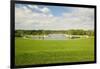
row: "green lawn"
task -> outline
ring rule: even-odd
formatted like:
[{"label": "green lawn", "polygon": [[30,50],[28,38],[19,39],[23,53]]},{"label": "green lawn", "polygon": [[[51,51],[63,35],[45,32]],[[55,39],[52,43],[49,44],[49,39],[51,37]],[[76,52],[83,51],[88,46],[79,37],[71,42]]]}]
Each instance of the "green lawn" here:
[{"label": "green lawn", "polygon": [[58,63],[71,62],[77,62],[90,61],[94,61],[94,38],[86,38],[80,39],[64,40],[34,40],[30,39],[16,38],[15,43],[15,64],[18,65],[25,65],[40,64]]}]

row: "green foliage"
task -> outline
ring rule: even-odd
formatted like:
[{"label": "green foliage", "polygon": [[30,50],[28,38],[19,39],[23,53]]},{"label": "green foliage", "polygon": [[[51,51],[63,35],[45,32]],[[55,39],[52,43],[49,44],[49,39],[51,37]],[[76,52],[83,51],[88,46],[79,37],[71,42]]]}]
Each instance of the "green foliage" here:
[{"label": "green foliage", "polygon": [[24,34],[24,32],[20,30],[19,31],[15,31],[15,36],[18,37],[22,37]]},{"label": "green foliage", "polygon": [[21,37],[25,35],[42,35],[55,34],[60,34],[58,33],[63,34],[76,35],[83,35],[94,36],[94,31],[90,30],[80,30],[82,29],[77,30],[71,29],[73,30],[16,30],[15,33],[16,38],[17,37]]}]

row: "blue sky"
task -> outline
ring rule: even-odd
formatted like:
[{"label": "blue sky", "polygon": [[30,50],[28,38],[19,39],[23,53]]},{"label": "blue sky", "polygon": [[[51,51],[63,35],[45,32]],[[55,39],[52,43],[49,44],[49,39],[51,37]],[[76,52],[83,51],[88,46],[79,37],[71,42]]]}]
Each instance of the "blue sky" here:
[{"label": "blue sky", "polygon": [[[64,7],[58,6],[45,6],[50,9],[52,14],[55,16],[61,16],[62,14],[63,13],[68,12],[68,13],[72,12],[74,8],[68,7],[66,7],[62,6]],[[16,5],[17,8],[21,8],[25,6],[26,7],[32,10],[33,10],[33,13],[34,11],[39,12],[39,10],[33,9],[35,8],[31,8],[27,5],[29,4],[16,4]],[[44,5],[39,5],[37,6],[41,9],[45,7]],[[40,12],[40,13],[41,13],[42,12]]]},{"label": "blue sky", "polygon": [[51,13],[55,16],[61,16],[62,14],[63,13],[68,12],[72,12],[72,8],[66,7],[52,6],[54,7],[49,6],[48,7],[51,11]]},{"label": "blue sky", "polygon": [[85,30],[92,29],[93,31],[94,27],[94,9],[88,8],[84,8],[72,7],[53,6],[36,5],[32,4],[34,5],[24,4],[16,4],[15,7],[15,29],[33,30],[41,30],[39,29],[48,30],[60,30],[75,29],[87,29]]}]

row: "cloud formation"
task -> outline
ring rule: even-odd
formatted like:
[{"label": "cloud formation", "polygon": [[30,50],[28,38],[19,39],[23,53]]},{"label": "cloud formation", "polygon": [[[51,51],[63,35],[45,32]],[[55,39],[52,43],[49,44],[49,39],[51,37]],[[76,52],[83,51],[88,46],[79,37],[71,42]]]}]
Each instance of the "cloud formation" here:
[{"label": "cloud formation", "polygon": [[[54,7],[52,6],[43,6],[43,4],[41,8],[41,5],[28,5],[24,4],[26,5],[20,5],[22,6],[18,7],[18,3],[15,7],[15,29],[33,30],[35,29],[36,30],[42,29],[47,30],[59,30],[74,29],[94,29],[94,9],[90,8],[86,8],[72,7],[68,7],[72,9],[71,12],[64,11],[63,13],[58,13],[62,15],[60,16],[56,16],[53,14],[51,13],[56,11],[51,9]],[[56,9],[55,7],[56,10],[60,9],[60,7]],[[70,10],[66,8],[65,8],[63,9]]]}]

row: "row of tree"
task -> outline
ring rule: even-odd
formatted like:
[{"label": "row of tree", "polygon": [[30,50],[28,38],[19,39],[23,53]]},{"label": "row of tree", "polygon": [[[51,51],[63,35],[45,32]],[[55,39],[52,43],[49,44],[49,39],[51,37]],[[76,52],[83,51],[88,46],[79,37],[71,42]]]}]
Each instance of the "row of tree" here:
[{"label": "row of tree", "polygon": [[62,34],[75,35],[84,35],[93,36],[94,35],[94,31],[92,30],[79,30],[81,29],[77,30],[71,29],[73,30],[15,30],[15,36],[17,37],[21,37],[25,35],[42,35],[55,34]]}]

